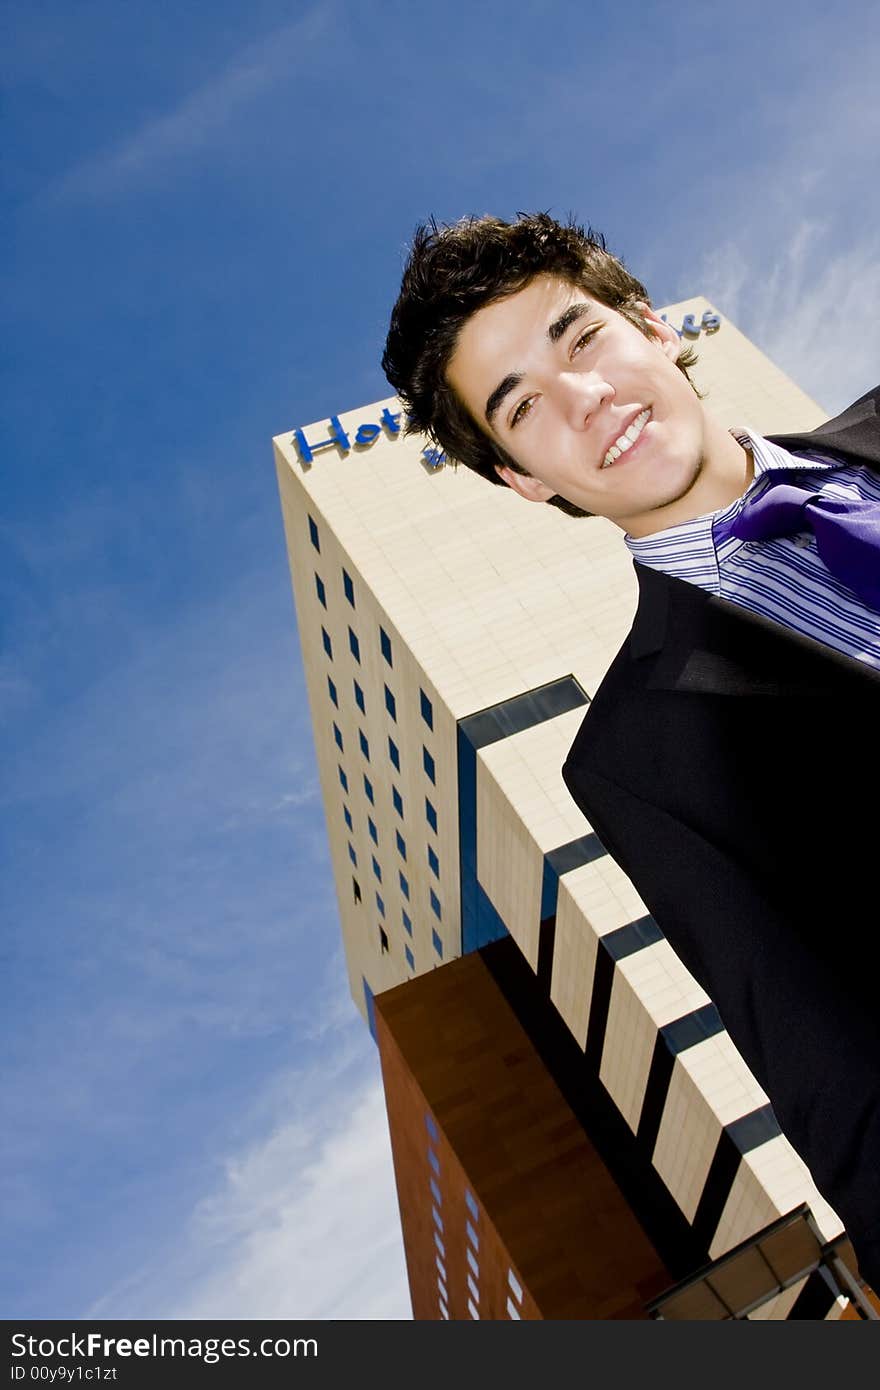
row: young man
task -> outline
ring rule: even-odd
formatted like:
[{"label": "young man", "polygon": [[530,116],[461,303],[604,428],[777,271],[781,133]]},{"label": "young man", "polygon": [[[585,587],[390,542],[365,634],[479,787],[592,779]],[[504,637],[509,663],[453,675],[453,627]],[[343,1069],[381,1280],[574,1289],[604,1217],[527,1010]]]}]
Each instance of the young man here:
[{"label": "young man", "polygon": [[454,459],[533,502],[547,502],[575,515],[603,515],[619,526],[634,558],[641,596],[632,630],[596,694],[562,771],[567,785],[597,834],[630,878],[677,953],[714,1000],[731,1036],[773,1104],[780,1125],[847,1226],[864,1278],[880,1288],[880,1038],[876,798],[880,777],[880,387],[810,434],[767,438],[722,428],[704,408],[688,377],[693,355],[649,306],[646,290],[593,234],[538,214],[509,223],[486,217],[417,233],[389,333],[382,365],[408,411],[408,430],[427,433]]}]

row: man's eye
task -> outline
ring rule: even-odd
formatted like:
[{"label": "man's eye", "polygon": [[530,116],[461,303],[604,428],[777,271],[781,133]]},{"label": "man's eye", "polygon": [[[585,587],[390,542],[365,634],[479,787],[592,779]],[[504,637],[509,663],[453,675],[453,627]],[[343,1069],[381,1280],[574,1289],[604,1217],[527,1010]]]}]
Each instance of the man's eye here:
[{"label": "man's eye", "polygon": [[593,325],[582,333],[577,339],[574,344],[571,353],[572,357],[582,350],[595,335],[599,330],[599,325]]},{"label": "man's eye", "polygon": [[521,402],[516,408],[511,418],[510,425],[513,428],[530,413],[535,398],[531,397]]}]

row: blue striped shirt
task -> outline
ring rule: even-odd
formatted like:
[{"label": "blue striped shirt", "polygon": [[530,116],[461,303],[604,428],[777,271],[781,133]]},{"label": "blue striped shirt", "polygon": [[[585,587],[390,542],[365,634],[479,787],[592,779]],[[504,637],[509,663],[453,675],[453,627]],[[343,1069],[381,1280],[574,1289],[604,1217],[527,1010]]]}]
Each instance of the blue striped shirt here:
[{"label": "blue striped shirt", "polygon": [[866,465],[847,464],[818,452],[792,454],[752,431],[736,430],[734,434],[740,444],[754,452],[754,479],[741,497],[725,508],[643,538],[625,537],[630,553],[640,563],[685,580],[880,669],[880,613],[868,606],[829,571],[817,554],[812,532],[757,542],[744,542],[728,534],[730,526],[747,499],[767,489],[770,471],[791,471],[790,483],[808,492],[880,503],[880,474]]}]

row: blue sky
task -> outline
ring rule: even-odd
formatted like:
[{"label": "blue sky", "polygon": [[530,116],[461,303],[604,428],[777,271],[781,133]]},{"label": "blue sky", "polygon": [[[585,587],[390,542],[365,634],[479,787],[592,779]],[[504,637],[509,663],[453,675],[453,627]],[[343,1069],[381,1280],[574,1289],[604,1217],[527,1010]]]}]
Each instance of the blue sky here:
[{"label": "blue sky", "polygon": [[406,1317],[409,1313],[375,1052],[346,992],[270,445],[271,435],[389,394],[378,360],[408,238],[419,219],[542,209],[592,222],[647,284],[656,304],[705,293],[831,413],[875,384],[880,360],[878,9],[869,3],[525,3],[234,3],[155,5],[15,0],[6,8],[4,246],[6,426],[4,446],[2,715],[3,1050],[5,1317]]}]

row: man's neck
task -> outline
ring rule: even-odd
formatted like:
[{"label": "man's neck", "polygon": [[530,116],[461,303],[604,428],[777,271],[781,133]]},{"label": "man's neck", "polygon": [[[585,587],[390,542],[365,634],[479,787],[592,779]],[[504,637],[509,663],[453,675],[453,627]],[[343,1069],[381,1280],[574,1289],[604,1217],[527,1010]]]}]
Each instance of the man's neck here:
[{"label": "man's neck", "polygon": [[721,510],[743,495],[754,478],[754,457],[751,449],[743,445],[727,430],[711,417],[707,417],[705,447],[699,470],[692,485],[684,495],[653,513],[640,518],[638,524],[626,528],[634,538],[641,539],[672,527]]}]

